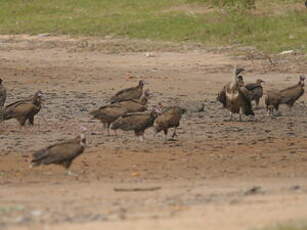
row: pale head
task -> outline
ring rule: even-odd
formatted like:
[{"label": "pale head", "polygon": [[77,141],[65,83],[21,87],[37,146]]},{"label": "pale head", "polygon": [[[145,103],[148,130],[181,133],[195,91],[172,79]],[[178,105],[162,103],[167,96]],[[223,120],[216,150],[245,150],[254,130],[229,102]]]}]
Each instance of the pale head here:
[{"label": "pale head", "polygon": [[86,140],[85,133],[87,130],[87,128],[83,126],[81,126],[80,129],[80,144],[81,146],[85,146],[86,144]]},{"label": "pale head", "polygon": [[257,79],[256,82],[256,83],[262,85],[260,84],[264,83],[266,82],[261,79]]}]

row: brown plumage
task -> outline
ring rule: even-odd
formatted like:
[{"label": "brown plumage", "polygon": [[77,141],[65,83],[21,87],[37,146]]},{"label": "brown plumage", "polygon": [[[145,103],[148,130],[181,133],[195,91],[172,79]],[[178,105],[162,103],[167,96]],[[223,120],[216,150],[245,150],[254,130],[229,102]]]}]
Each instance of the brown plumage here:
[{"label": "brown plumage", "polygon": [[33,154],[30,167],[34,166],[54,164],[61,165],[66,169],[69,175],[73,175],[72,174],[69,170],[70,167],[74,159],[84,152],[86,141],[85,135],[83,134],[79,134],[81,135],[73,139],[63,142],[51,145],[47,147],[37,151]]},{"label": "brown plumage", "polygon": [[[224,109],[225,108],[227,107],[226,98],[226,88],[232,83],[230,82],[226,84],[220,91],[217,96],[217,101],[218,101],[223,104]],[[238,79],[239,83],[240,86],[244,86],[244,81],[242,75],[238,75]],[[237,72],[241,73],[244,70],[240,69],[242,70],[241,72],[237,71]]]},{"label": "brown plumage", "polygon": [[240,115],[240,122],[241,120],[241,114],[243,114],[247,116],[251,115],[255,115],[254,114],[249,96],[249,91],[243,86],[241,86],[241,82],[239,76],[235,74],[234,79],[231,83],[227,85],[225,90],[226,98],[226,107],[230,112],[231,115],[230,120],[232,120],[232,117],[233,113],[239,113]]},{"label": "brown plumage", "polygon": [[139,99],[132,99],[127,101],[123,101],[112,104],[114,105],[118,105],[126,109],[129,113],[138,112],[143,112],[147,110],[147,105],[150,94],[148,90],[147,89],[144,93],[144,95]]},{"label": "brown plumage", "polygon": [[39,112],[41,108],[42,96],[42,92],[38,91],[31,98],[23,99],[25,100],[20,100],[6,106],[4,110],[4,120],[8,120],[14,118],[19,122],[21,126],[24,126],[27,120],[28,120],[30,125],[34,125],[34,116]]},{"label": "brown plumage", "polygon": [[170,128],[174,128],[174,133],[173,131],[172,137],[173,139],[176,135],[177,137],[176,130],[179,125],[180,125],[180,121],[182,117],[182,116],[186,111],[186,110],[178,106],[170,106],[172,107],[168,107],[165,109],[163,111],[158,117],[155,121],[154,124],[155,132],[158,133],[161,131],[164,131],[165,137],[167,140],[168,129]]},{"label": "brown plumage", "polygon": [[245,85],[245,89],[246,87],[249,91],[249,93],[251,101],[255,101],[257,107],[259,106],[259,102],[261,98],[263,95],[263,89],[262,84],[264,81],[260,79],[258,79],[257,78],[256,83],[250,83]]},{"label": "brown plumage", "polygon": [[280,102],[281,104],[285,104],[291,109],[294,104],[304,93],[304,82],[305,78],[304,76],[300,76],[299,78],[299,82],[296,84],[292,86],[287,88],[280,91],[281,96],[281,100]]},{"label": "brown plumage", "polygon": [[273,114],[274,108],[277,112],[280,104],[285,104],[291,109],[294,104],[304,93],[304,82],[305,78],[304,76],[300,76],[299,78],[299,82],[296,84],[292,86],[285,89],[279,91],[275,90],[267,91],[265,97],[265,101],[266,107],[268,114]]},{"label": "brown plumage", "polygon": [[90,113],[93,117],[94,118],[100,120],[103,124],[106,129],[107,127],[107,131],[108,135],[110,135],[110,131],[109,130],[110,124],[116,120],[116,119],[125,114],[128,113],[128,110],[120,105],[116,104],[112,104],[104,106],[103,106],[98,109],[91,112]]},{"label": "brown plumage", "polygon": [[265,93],[264,98],[265,103],[268,116],[269,115],[273,115],[275,109],[276,112],[277,111],[279,110],[279,106],[281,101],[281,95],[279,91],[277,90],[270,90]]},{"label": "brown plumage", "polygon": [[115,130],[120,129],[126,131],[134,131],[136,136],[139,136],[141,141],[145,140],[144,139],[144,133],[146,129],[152,126],[153,126],[154,121],[157,117],[159,112],[156,108],[150,112],[134,113],[126,114],[117,119],[116,121],[111,124],[111,129]]},{"label": "brown plumage", "polygon": [[0,77],[0,120],[1,122],[4,118],[4,105],[6,100],[7,92],[6,94],[6,89],[3,85],[2,83],[3,81]]},{"label": "brown plumage", "polygon": [[143,88],[144,84],[143,80],[140,80],[138,86],[134,87],[128,88],[121,90],[114,95],[111,99],[111,103],[113,103],[130,100],[133,99],[138,99],[142,96],[143,92]]}]

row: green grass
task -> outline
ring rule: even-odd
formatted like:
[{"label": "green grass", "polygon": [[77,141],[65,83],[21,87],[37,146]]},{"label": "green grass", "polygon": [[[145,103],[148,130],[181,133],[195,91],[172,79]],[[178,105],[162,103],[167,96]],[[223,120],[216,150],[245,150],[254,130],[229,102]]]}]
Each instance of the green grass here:
[{"label": "green grass", "polygon": [[[284,5],[287,10],[274,14],[263,13],[258,14],[246,9],[246,0],[156,0],[152,1],[146,0],[17,0],[0,0],[0,34],[30,34],[51,33],[56,35],[67,34],[75,36],[102,36],[111,35],[115,37],[122,37],[181,42],[185,41],[200,42],[208,46],[220,46],[237,44],[242,45],[251,45],[268,52],[277,52],[289,49],[298,49],[307,51],[307,9],[302,8],[298,10],[287,6],[299,2],[303,4],[301,0],[272,0],[269,5],[266,0],[257,0],[257,10],[267,12],[271,10],[265,8]],[[196,9],[210,7],[215,9],[207,12],[195,11],[194,14],[177,6],[190,6]],[[216,6],[222,6],[223,10]]]},{"label": "green grass", "polygon": [[272,227],[268,227],[261,230],[306,230],[307,228],[307,224],[301,223],[295,223],[291,224],[282,224]]}]

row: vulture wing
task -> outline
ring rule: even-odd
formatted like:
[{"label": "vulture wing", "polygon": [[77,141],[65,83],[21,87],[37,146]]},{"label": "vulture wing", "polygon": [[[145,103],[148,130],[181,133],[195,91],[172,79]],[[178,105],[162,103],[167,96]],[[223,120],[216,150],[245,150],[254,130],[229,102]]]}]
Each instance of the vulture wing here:
[{"label": "vulture wing", "polygon": [[132,87],[130,88],[124,89],[116,93],[111,99],[111,103],[115,103],[117,102],[140,98],[142,94],[142,89],[138,87]]},{"label": "vulture wing", "polygon": [[295,85],[297,86],[290,87],[286,89],[280,91],[281,95],[281,103],[285,103],[285,104],[291,101],[295,101],[299,98],[304,94],[304,88],[303,88],[299,85]]},{"label": "vulture wing", "polygon": [[244,87],[240,87],[239,89],[239,93],[242,101],[242,106],[243,112],[246,116],[250,115],[254,115],[254,113],[252,109],[252,106],[250,98],[250,93],[248,89]]},{"label": "vulture wing", "polygon": [[75,141],[77,140],[73,140],[69,141],[57,144],[51,145],[34,153],[33,156],[32,162],[34,165],[47,164],[59,164],[64,161],[70,160],[81,154],[84,150],[84,149],[85,148]]},{"label": "vulture wing", "polygon": [[31,103],[24,103],[20,102],[20,103],[17,104],[17,103],[13,106],[7,106],[4,111],[4,119],[10,119],[15,117],[27,115],[30,112],[34,110],[39,110],[39,108],[33,104]]},{"label": "vulture wing", "polygon": [[2,85],[0,85],[0,108],[4,106],[6,99],[7,94],[6,92],[6,88]]},{"label": "vulture wing", "polygon": [[111,129],[118,129],[118,128],[126,131],[131,130],[137,130],[145,128],[143,127],[148,127],[153,124],[153,118],[151,122],[151,114],[149,113],[134,113],[132,114],[126,114],[119,118],[112,124]]},{"label": "vulture wing", "polygon": [[247,85],[243,86],[249,90],[253,90],[257,88],[261,88],[263,87],[256,83],[248,83],[250,84],[245,84]]}]

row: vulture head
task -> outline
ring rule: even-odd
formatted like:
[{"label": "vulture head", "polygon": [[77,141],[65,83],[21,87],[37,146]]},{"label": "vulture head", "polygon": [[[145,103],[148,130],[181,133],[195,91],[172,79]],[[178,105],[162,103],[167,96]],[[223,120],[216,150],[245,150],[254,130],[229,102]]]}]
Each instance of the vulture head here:
[{"label": "vulture head", "polygon": [[305,76],[301,75],[299,79],[300,80],[299,83],[304,86],[304,84]]},{"label": "vulture head", "polygon": [[81,132],[80,133],[79,137],[80,141],[80,145],[85,147],[86,143],[86,140],[85,133],[87,130],[87,128],[86,128],[82,126],[83,127],[80,127]]},{"label": "vulture head", "polygon": [[239,75],[235,78],[238,80],[236,80],[241,88],[242,87],[244,86],[244,82],[243,77],[242,75]]},{"label": "vulture head", "polygon": [[42,95],[43,95],[41,90],[40,90],[38,91],[37,91],[34,95],[32,99],[32,102],[35,104],[40,104],[42,101]]},{"label": "vulture head", "polygon": [[261,79],[258,79],[257,78],[256,83],[260,85],[263,83],[264,83],[266,82]]},{"label": "vulture head", "polygon": [[234,73],[235,71],[235,76],[237,76],[242,72],[246,70],[243,68],[235,68]]},{"label": "vulture head", "polygon": [[3,81],[0,77],[0,85],[1,85]]},{"label": "vulture head", "polygon": [[144,84],[144,81],[142,80],[140,80],[138,86],[141,88],[143,88]]}]

